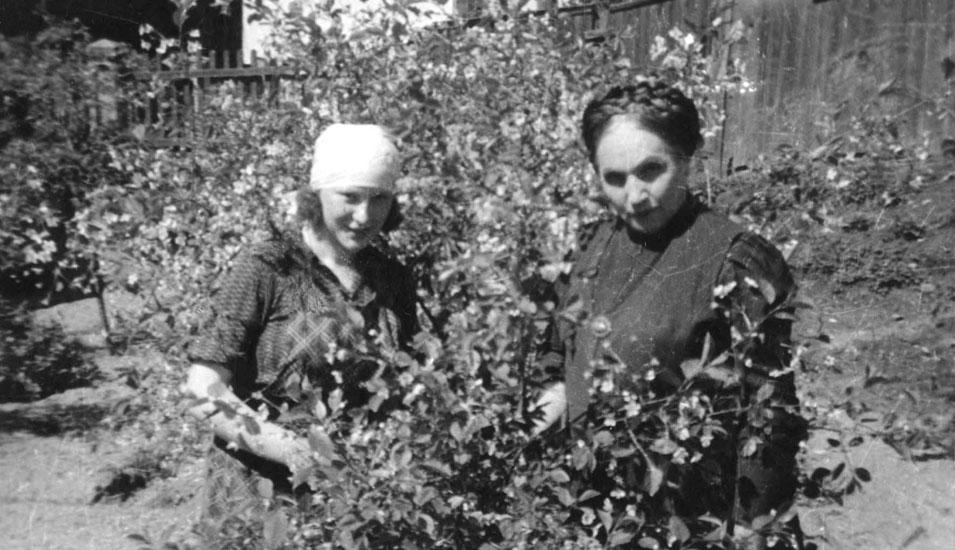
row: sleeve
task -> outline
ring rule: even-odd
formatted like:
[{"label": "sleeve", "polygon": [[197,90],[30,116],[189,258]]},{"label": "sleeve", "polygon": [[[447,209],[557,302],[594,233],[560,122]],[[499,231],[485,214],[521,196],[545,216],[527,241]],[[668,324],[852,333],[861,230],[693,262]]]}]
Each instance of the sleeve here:
[{"label": "sleeve", "polygon": [[565,342],[571,336],[569,332],[572,328],[569,324],[558,317],[563,306],[567,283],[562,276],[551,287],[552,300],[555,306],[544,330],[542,339],[537,354],[536,365],[543,384],[547,385],[563,381],[565,377],[564,368],[565,355],[567,351]]},{"label": "sleeve", "polygon": [[[565,357],[571,350],[567,349],[574,336],[575,324],[565,317],[581,304],[570,304],[573,268],[569,273],[561,273],[551,284],[538,276],[532,281],[525,281],[524,289],[537,303],[552,302],[554,306],[536,354],[535,369],[544,385],[565,381]],[[593,222],[583,226],[578,237],[578,247],[566,255],[565,262],[575,266],[581,261],[593,257],[592,251],[588,252],[596,240],[597,234],[602,228],[601,222]]]},{"label": "sleeve", "polygon": [[725,302],[729,307],[732,326],[743,335],[755,327],[761,335],[748,352],[753,364],[750,368],[755,378],[768,377],[772,372],[788,369],[791,357],[791,339],[793,312],[792,304],[797,290],[793,277],[781,253],[766,240],[752,233],[745,233],[737,237],[730,249],[717,281],[724,288],[733,287],[725,297]]},{"label": "sleeve", "polygon": [[273,283],[272,270],[260,251],[251,251],[239,259],[234,268],[226,274],[220,287],[213,297],[210,312],[198,338],[189,349],[189,357],[192,362],[220,365],[231,371],[236,381],[255,382],[244,379],[254,376],[253,369],[256,346],[264,326]]},{"label": "sleeve", "polygon": [[[764,239],[754,234],[746,233],[737,238],[730,250],[719,277],[718,284],[733,288],[724,296],[731,309],[730,322],[732,327],[744,334],[754,326],[759,335],[752,343],[747,355],[752,360],[745,373],[746,392],[752,400],[762,386],[768,384],[774,389],[766,408],[770,412],[764,425],[752,421],[741,427],[737,444],[737,479],[740,508],[737,512],[738,518],[748,523],[759,516],[783,509],[794,498],[797,482],[796,456],[799,442],[806,438],[806,423],[799,413],[794,374],[790,369],[793,302],[797,289],[789,268],[779,251]],[[762,442],[754,453],[745,455],[740,451],[755,436]]]}]

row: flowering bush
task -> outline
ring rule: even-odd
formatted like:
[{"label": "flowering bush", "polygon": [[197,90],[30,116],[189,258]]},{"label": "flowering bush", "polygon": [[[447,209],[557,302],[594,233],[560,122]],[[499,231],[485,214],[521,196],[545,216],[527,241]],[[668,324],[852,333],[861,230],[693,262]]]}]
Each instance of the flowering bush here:
[{"label": "flowering bush", "polygon": [[[74,218],[73,247],[98,258],[100,273],[109,284],[137,294],[143,305],[118,321],[124,330],[149,330],[174,355],[199,325],[218,277],[248,244],[290,229],[287,197],[305,182],[313,137],[330,122],[375,122],[390,127],[399,139],[405,160],[398,198],[406,220],[383,244],[417,270],[425,331],[415,341],[415,356],[392,351],[353,350],[379,369],[366,388],[375,396],[366,410],[348,410],[333,390],[323,402],[315,388],[301,387],[299,406],[285,412],[283,420],[310,439],[315,463],[294,473],[316,491],[308,515],[277,507],[265,517],[238,516],[204,528],[221,547],[461,548],[577,548],[631,545],[670,547],[722,543],[721,519],[679,518],[658,503],[665,501],[677,472],[706,465],[712,441],[724,439],[713,403],[691,383],[671,397],[649,396],[643,380],[627,380],[618,361],[602,365],[594,378],[602,417],[570,444],[543,442],[527,435],[542,375],[534,364],[534,349],[556,306],[542,290],[569,267],[565,260],[580,224],[601,214],[591,197],[592,175],[578,140],[578,121],[587,102],[610,86],[639,78],[615,42],[587,45],[552,18],[496,20],[483,26],[414,29],[411,8],[389,3],[345,29],[335,0],[263,12],[262,16],[278,23],[277,53],[297,63],[304,98],[279,96],[271,103],[248,101],[229,84],[216,88],[195,127],[213,129],[210,135],[187,137],[178,148],[146,148],[135,139],[106,144],[104,170],[113,175],[86,192]],[[716,99],[726,87],[710,77],[703,52],[688,35],[674,33],[675,49],[691,53],[692,63],[662,53],[660,73],[676,80],[707,107],[708,128],[721,121]],[[160,102],[154,82],[143,82],[130,102]],[[189,62],[194,54],[187,51],[169,62]]]},{"label": "flowering bush", "polygon": [[89,291],[95,280],[91,277],[90,258],[84,256],[81,250],[69,244],[72,217],[85,192],[117,176],[103,163],[108,125],[94,116],[105,98],[116,95],[119,91],[117,62],[95,55],[88,50],[88,37],[76,25],[58,25],[44,31],[32,39],[0,37],[0,56],[5,68],[0,79],[0,220],[0,283],[6,295],[33,295],[40,299],[69,290]]},{"label": "flowering bush", "polygon": [[[389,126],[398,137],[406,160],[398,196],[406,222],[389,236],[389,246],[418,272],[427,332],[416,339],[416,355],[358,350],[363,360],[382,367],[365,387],[375,395],[367,410],[347,410],[339,393],[301,387],[299,405],[280,418],[308,437],[315,453],[315,464],[294,474],[316,491],[308,514],[277,508],[265,517],[240,516],[203,529],[222,544],[331,548],[604,547],[636,542],[677,545],[722,536],[716,524],[675,518],[658,507],[677,468],[703,467],[709,441],[722,436],[710,402],[689,384],[680,394],[659,399],[614,383],[622,365],[609,365],[599,387],[606,424],[589,427],[571,447],[545,444],[528,436],[530,410],[542,377],[533,362],[535,345],[555,306],[540,289],[563,272],[579,224],[600,214],[590,197],[591,173],[577,139],[579,118],[587,101],[610,85],[631,81],[638,76],[613,43],[597,46],[582,43],[554,20],[497,21],[483,27],[413,30],[407,9],[391,4],[346,29],[337,19],[322,20],[337,7],[331,2],[263,13],[282,30],[275,47],[281,56],[297,62],[310,103],[280,102],[264,114],[231,97],[224,87],[214,116],[223,118],[214,141],[193,143],[188,151],[116,150],[115,165],[133,173],[131,189],[163,199],[150,202],[150,225],[115,218],[113,229],[126,223],[137,248],[129,251],[143,267],[138,282],[155,293],[171,323],[188,333],[206,297],[212,276],[227,268],[233,254],[271,230],[286,230],[284,197],[304,182],[312,135],[332,121],[373,122]],[[718,90],[696,62],[670,75],[692,88],[697,98]],[[625,463],[646,482],[615,477],[612,465]],[[401,403],[387,415],[375,409],[387,403]]]},{"label": "flowering bush", "polygon": [[98,378],[100,373],[83,355],[81,345],[67,339],[60,327],[37,325],[23,309],[6,300],[0,300],[0,374],[0,402],[15,401],[27,401],[42,398],[72,388],[88,386]]}]

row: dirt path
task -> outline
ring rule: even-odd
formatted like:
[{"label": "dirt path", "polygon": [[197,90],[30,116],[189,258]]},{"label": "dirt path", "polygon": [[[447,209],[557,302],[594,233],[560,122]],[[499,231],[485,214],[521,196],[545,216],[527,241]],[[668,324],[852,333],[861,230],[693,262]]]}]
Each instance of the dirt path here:
[{"label": "dirt path", "polygon": [[[906,460],[879,439],[869,439],[851,450],[849,459],[851,467],[863,468],[872,473],[872,481],[863,484],[862,490],[846,497],[843,505],[832,503],[822,504],[806,502],[800,506],[800,517],[806,535],[822,549],[950,550],[955,540],[955,461],[939,460],[916,463]],[[837,432],[820,430],[814,433],[808,444],[807,462],[813,465],[833,467],[845,458],[832,450],[826,439],[839,436]],[[833,420],[837,426],[843,419]]]},{"label": "dirt path", "polygon": [[125,502],[90,504],[97,479],[101,479],[101,468],[123,455],[118,449],[97,448],[93,443],[77,437],[42,437],[22,432],[0,435],[0,523],[0,533],[4,534],[0,547],[8,549],[96,549],[115,550],[138,548],[136,544],[125,536],[132,533],[147,533],[152,536],[179,531],[190,524],[197,508],[196,499],[189,488],[200,480],[198,465],[186,469],[175,479],[158,483]]},{"label": "dirt path", "polygon": [[[0,435],[0,528],[6,537],[0,547],[12,550],[75,549],[133,550],[141,546],[126,536],[133,533],[144,534],[161,541],[185,533],[199,509],[199,498],[195,490],[201,482],[202,465],[198,463],[188,465],[175,478],[159,481],[124,502],[90,504],[96,481],[103,466],[123,455],[118,449],[109,450],[77,437],[41,437],[21,432]],[[955,461],[940,460],[917,463],[904,460],[891,448],[875,439],[853,449],[852,460],[854,467],[866,467],[874,476],[861,492],[847,496],[844,505],[805,502],[799,508],[806,535],[822,549],[949,550],[955,540]],[[808,460],[815,465],[826,465],[842,459],[824,441],[833,434],[818,431],[810,442]]]}]

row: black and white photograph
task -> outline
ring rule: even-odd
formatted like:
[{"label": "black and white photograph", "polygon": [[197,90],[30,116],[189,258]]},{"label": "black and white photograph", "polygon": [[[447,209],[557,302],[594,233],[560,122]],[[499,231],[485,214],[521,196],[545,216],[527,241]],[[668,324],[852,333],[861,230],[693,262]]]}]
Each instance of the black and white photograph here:
[{"label": "black and white photograph", "polygon": [[948,550],[955,547],[955,0],[0,0],[0,531],[9,550]]}]

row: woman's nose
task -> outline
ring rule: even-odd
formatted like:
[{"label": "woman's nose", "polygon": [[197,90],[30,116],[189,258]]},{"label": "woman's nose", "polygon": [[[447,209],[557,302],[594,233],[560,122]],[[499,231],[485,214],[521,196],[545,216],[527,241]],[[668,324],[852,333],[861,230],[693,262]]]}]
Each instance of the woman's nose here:
[{"label": "woman's nose", "polygon": [[631,175],[628,179],[626,186],[627,198],[628,204],[632,206],[638,206],[650,200],[651,198],[646,185],[637,178]]},{"label": "woman's nose", "polygon": [[363,224],[368,221],[369,205],[369,201],[365,200],[367,201],[362,201],[355,206],[352,215],[353,220],[358,223]]}]

